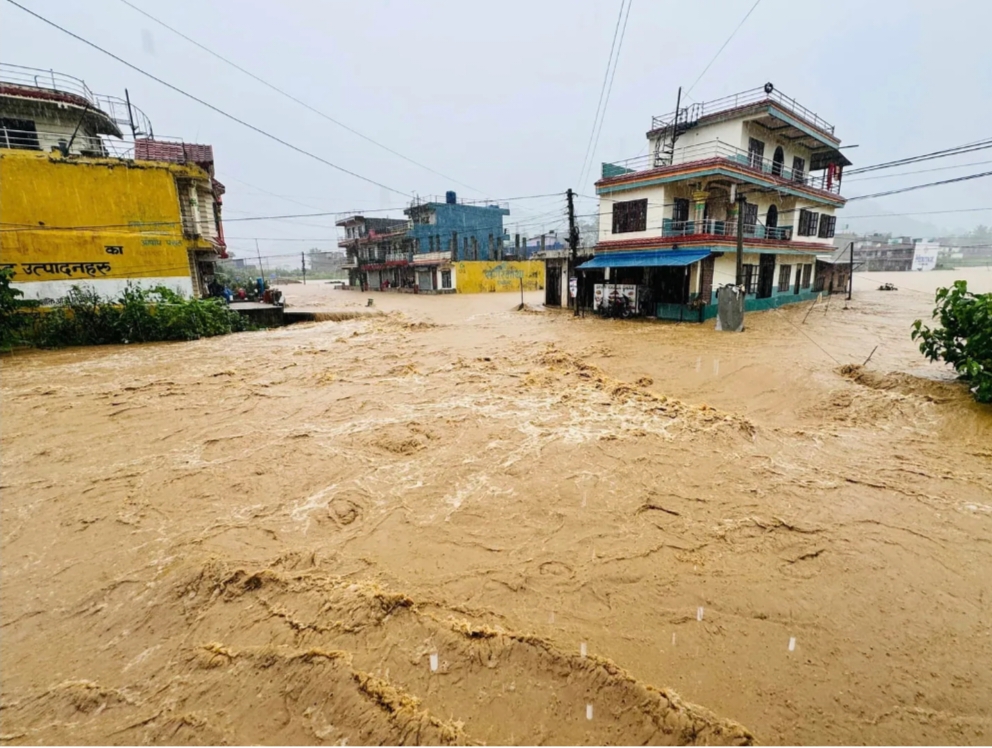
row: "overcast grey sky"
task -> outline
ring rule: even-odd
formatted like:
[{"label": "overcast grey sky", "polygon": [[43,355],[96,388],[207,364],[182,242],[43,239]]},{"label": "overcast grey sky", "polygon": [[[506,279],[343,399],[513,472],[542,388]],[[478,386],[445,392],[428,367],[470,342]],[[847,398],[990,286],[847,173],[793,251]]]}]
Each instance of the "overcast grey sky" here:
[{"label": "overcast grey sky", "polygon": [[[324,2],[253,0],[131,0],[153,15],[347,125],[475,190],[409,164],[283,98],[115,0],[20,0],[24,5],[177,86],[326,159],[403,192],[430,195],[454,189],[464,198],[505,197],[562,192],[568,187],[594,195],[594,175],[578,183],[616,21],[619,0],[398,1]],[[763,0],[693,91],[693,99],[706,100],[771,83],[834,124],[857,167],[992,137],[992,3],[987,0],[904,1],[858,0]],[[406,200],[285,148],[173,92],[7,4],[0,1],[0,54],[5,62],[54,70],[83,78],[94,92],[123,95],[124,88],[153,121],[156,133],[214,145],[218,178],[228,186],[224,218],[403,206]],[[643,154],[651,116],[674,110],[677,87],[691,85],[753,4],[753,0],[634,0],[595,162]],[[942,229],[992,223],[992,178],[848,205],[847,216],[986,208],[986,212],[919,216]],[[225,224],[230,237],[324,238],[324,242],[263,243],[263,254],[335,245],[333,218]],[[565,200],[553,197],[511,203],[510,232],[518,221],[526,234],[557,225]],[[929,173],[844,183],[846,197],[992,169],[989,164]],[[992,160],[990,150],[906,168],[910,170]],[[234,238],[230,245],[246,254],[254,242]]]}]

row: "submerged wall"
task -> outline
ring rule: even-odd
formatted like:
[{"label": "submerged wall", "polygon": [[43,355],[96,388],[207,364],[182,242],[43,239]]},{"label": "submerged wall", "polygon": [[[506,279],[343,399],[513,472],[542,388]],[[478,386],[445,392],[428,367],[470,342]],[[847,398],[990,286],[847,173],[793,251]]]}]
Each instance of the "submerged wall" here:
[{"label": "submerged wall", "polygon": [[545,265],[543,261],[525,261],[483,262],[468,261],[454,263],[456,283],[456,290],[460,293],[503,292],[520,291],[522,279],[524,291],[541,290],[544,286],[544,277]]},{"label": "submerged wall", "polygon": [[135,162],[112,159],[77,158],[30,151],[4,151],[0,153],[0,212],[4,230],[0,234],[0,263],[14,270],[13,284],[29,299],[56,299],[64,296],[73,285],[88,286],[104,296],[116,297],[129,281],[148,287],[164,285],[190,295],[193,289],[189,250],[210,248],[209,243],[184,237],[176,178],[210,179],[199,167],[153,162]]}]

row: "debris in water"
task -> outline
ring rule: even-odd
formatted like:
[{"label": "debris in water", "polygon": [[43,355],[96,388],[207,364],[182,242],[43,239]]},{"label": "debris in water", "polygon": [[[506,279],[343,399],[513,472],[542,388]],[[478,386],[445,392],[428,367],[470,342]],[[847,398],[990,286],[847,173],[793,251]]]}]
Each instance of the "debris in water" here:
[{"label": "debris in water", "polygon": [[788,651],[790,651],[791,652],[795,650],[796,641],[796,637],[790,637],[788,647]]},{"label": "debris in water", "polygon": [[439,662],[438,654],[433,652],[430,656],[430,668],[432,672],[436,672],[438,670]]},{"label": "debris in water", "polygon": [[580,656],[584,659],[587,655],[587,645],[584,641],[580,645]]},{"label": "debris in water", "polygon": [[697,608],[697,621],[701,621],[703,620],[704,612],[704,608],[701,606]]},{"label": "debris in water", "polygon": [[593,718],[593,707],[591,704],[587,704],[586,707],[586,719],[588,720],[592,720]]}]

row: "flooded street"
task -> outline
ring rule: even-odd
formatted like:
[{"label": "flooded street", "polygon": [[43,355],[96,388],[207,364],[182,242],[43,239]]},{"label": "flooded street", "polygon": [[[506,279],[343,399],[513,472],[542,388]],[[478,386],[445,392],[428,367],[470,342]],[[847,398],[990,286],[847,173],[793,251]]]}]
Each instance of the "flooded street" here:
[{"label": "flooded street", "polygon": [[[665,743],[992,743],[992,409],[976,404],[941,364],[928,364],[909,337],[912,320],[930,317],[934,288],[963,273],[858,274],[852,303],[840,297],[747,316],[745,334],[716,333],[712,326],[577,318],[540,307],[544,295],[501,294],[425,296],[337,291],[322,283],[282,287],[290,305],[324,311],[330,320],[185,343],[21,352],[2,360],[2,740],[6,743]],[[992,271],[967,271],[972,291],[992,291]]]}]

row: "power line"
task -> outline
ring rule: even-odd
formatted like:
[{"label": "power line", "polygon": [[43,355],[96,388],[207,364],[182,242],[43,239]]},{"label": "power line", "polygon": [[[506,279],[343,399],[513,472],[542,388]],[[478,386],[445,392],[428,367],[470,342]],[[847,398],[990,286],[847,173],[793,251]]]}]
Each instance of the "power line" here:
[{"label": "power line", "polygon": [[686,92],[687,97],[724,50],[759,4],[761,0],[756,0],[754,4],[731,34],[696,79]]},{"label": "power line", "polygon": [[121,2],[163,27],[176,34],[190,43],[274,91],[338,126],[384,150],[412,164],[454,183],[480,193],[484,192],[459,181],[400,153],[319,110],[225,57],[150,14],[127,0],[121,0]]},{"label": "power line", "polygon": [[852,176],[858,174],[901,166],[941,158],[992,148],[992,139],[984,139],[979,141],[920,155],[858,168],[846,171],[844,176]]},{"label": "power line", "polygon": [[981,165],[992,164],[992,160],[985,160],[987,161],[971,162],[949,166],[903,172],[895,174],[869,176],[861,177],[845,178],[844,183],[870,180],[887,179],[916,174],[950,170]]},{"label": "power line", "polygon": [[601,88],[589,141],[586,150],[580,173],[579,182],[581,183],[586,172],[586,166],[591,155],[592,143],[594,138],[599,117],[612,63],[621,21],[624,11],[625,0],[621,0],[619,11],[607,64],[604,74],[604,79]]},{"label": "power line", "polygon": [[876,198],[920,189],[925,188],[972,180],[974,179],[992,176],[992,171],[989,171],[956,178],[907,187],[893,190],[848,198],[847,202],[872,198]]},{"label": "power line", "polygon": [[584,183],[588,170],[592,168],[606,114],[614,80],[625,35],[627,25],[633,0],[628,0],[627,7],[614,60],[612,72],[610,73],[609,84],[607,88],[602,110],[591,151],[589,161],[583,174],[580,180],[580,184]]},{"label": "power line", "polygon": [[838,214],[838,217],[846,219],[876,218],[881,217],[891,217],[925,215],[976,212],[992,211],[992,207],[984,208],[957,209],[949,210],[901,213],[890,213],[863,215],[848,216],[843,214]]},{"label": "power line", "polygon": [[27,8],[14,0],[6,0],[11,4],[56,29],[68,35],[143,75],[235,122],[293,150],[309,157],[341,172],[394,193],[410,197],[410,195],[340,166],[247,122],[192,94],[146,71],[92,42],[59,25],[45,17]]}]

